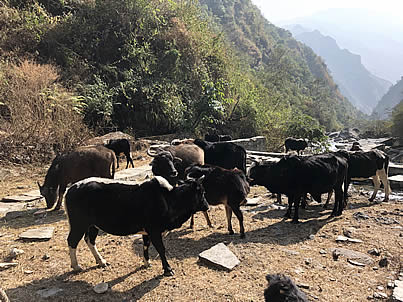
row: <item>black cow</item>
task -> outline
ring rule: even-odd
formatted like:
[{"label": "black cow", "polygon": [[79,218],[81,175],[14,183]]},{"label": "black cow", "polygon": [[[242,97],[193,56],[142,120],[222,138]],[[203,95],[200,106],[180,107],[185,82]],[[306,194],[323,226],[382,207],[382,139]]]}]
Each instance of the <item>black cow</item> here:
[{"label": "black cow", "polygon": [[231,142],[221,142],[213,143],[204,141],[200,139],[195,139],[194,144],[198,146],[204,150],[204,162],[207,164],[221,167],[226,169],[230,169],[237,168],[241,170],[246,174],[246,152],[243,147]]},{"label": "black cow", "polygon": [[[243,215],[240,206],[246,202],[246,198],[250,191],[249,184],[244,173],[237,168],[230,170],[218,167],[207,165],[196,165],[186,169],[187,178],[198,178],[204,175],[203,186],[206,192],[206,199],[209,205],[215,205],[224,204],[225,206],[229,234],[234,234],[232,227],[231,220],[232,212],[234,212],[239,221],[241,238],[245,238],[243,220]],[[203,212],[209,226],[212,227],[212,225],[207,212]],[[192,215],[190,227],[193,228],[194,218]]]},{"label": "black cow", "polygon": [[123,138],[121,139],[110,139],[107,144],[103,145],[109,149],[113,150],[116,156],[117,160],[117,168],[119,168],[119,155],[123,152],[126,157],[127,163],[126,170],[129,166],[129,162],[130,163],[134,169],[134,166],[133,161],[130,154],[130,144],[128,140]]},{"label": "black cow", "polygon": [[205,137],[205,141],[212,142],[229,141],[233,140],[231,139],[233,138],[229,135],[225,135],[211,134],[206,134]]},{"label": "black cow", "polygon": [[139,233],[143,235],[144,249],[144,258],[147,266],[149,259],[148,249],[151,241],[158,252],[161,259],[164,271],[164,275],[169,276],[174,274],[167,261],[161,235],[162,232],[178,228],[197,211],[205,211],[209,208],[204,195],[204,190],[202,184],[203,178],[196,180],[189,180],[174,189],[163,177],[157,177],[140,185],[114,182],[99,178],[91,178],[75,183],[68,191],[66,198],[66,209],[70,227],[70,231],[67,239],[71,258],[71,267],[75,270],[81,270],[78,264],[76,256],[76,248],[83,236],[98,265],[105,266],[106,262],[99,253],[95,245],[96,238],[100,229],[107,233],[120,236],[124,236]]},{"label": "black cow", "polygon": [[[204,151],[196,145],[192,143],[185,143],[185,144],[158,146],[151,146],[147,151],[148,156],[155,157],[150,164],[152,167],[152,171],[154,175],[161,176],[167,179],[171,185],[176,185],[179,180],[183,180],[185,176],[185,169],[190,166],[196,164],[204,165]],[[156,151],[152,151],[152,149],[157,149]]]},{"label": "black cow", "polygon": [[316,201],[320,201],[321,194],[330,192],[333,188],[335,191],[335,204],[331,216],[337,216],[342,214],[343,206],[343,182],[345,186],[344,190],[347,190],[347,171],[348,165],[346,160],[333,154],[324,154],[320,155],[316,155],[304,158],[293,155],[283,157],[279,162],[267,164],[256,164],[251,167],[249,173],[250,185],[258,184],[264,186],[274,193],[287,194],[289,206],[285,217],[290,218],[292,205],[294,204],[295,210],[293,222],[298,223],[298,211],[301,199],[308,192]]},{"label": "black cow", "polygon": [[[349,152],[344,150],[340,150],[334,153],[348,160],[348,166],[347,187],[348,187],[352,180],[365,180],[371,177],[374,184],[374,190],[372,195],[369,199],[370,203],[374,200],[382,182],[384,187],[385,195],[384,201],[388,201],[390,192],[391,191],[388,178],[389,160],[389,156],[383,152],[379,150]],[[348,196],[346,189],[345,194],[345,200],[347,201]]]},{"label": "black cow", "polygon": [[363,151],[359,142],[353,142],[352,146],[350,150],[351,151]]},{"label": "black cow", "polygon": [[304,150],[308,145],[306,141],[304,139],[286,138],[284,146],[285,144],[286,153],[291,150],[297,151],[298,155],[300,154],[300,151]]},{"label": "black cow", "polygon": [[280,274],[270,274],[266,276],[266,280],[269,282],[269,286],[264,291],[265,302],[307,302],[309,301],[305,293],[300,290],[290,278],[284,275]]}]

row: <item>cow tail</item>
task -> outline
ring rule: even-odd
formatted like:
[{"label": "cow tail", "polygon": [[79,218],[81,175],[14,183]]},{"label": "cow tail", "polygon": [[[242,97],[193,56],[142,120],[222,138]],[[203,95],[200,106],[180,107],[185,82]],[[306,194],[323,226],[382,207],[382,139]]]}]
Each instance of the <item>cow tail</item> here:
[{"label": "cow tail", "polygon": [[385,170],[386,176],[389,192],[389,193],[393,192],[391,190],[390,184],[388,179],[389,171],[389,156],[385,156],[385,164],[384,168]]},{"label": "cow tail", "polygon": [[347,203],[348,189],[349,184],[348,181],[348,164],[345,170],[344,177],[344,186],[343,199],[343,203],[342,207],[345,208],[347,207]]},{"label": "cow tail", "polygon": [[112,171],[111,178],[114,179],[115,171],[115,167],[117,164],[117,159],[115,155],[113,156],[112,167]]}]

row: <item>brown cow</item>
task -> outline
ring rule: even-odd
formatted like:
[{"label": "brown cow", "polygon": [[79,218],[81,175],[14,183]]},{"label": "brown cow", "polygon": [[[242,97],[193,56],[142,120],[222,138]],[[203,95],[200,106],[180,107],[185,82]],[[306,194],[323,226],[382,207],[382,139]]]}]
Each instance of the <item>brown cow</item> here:
[{"label": "brown cow", "polygon": [[109,178],[113,179],[115,172],[116,157],[113,151],[103,146],[88,146],[84,147],[80,147],[70,152],[59,155],[54,159],[45,177],[45,181],[42,186],[38,183],[41,195],[45,197],[48,210],[53,207],[57,199],[56,210],[60,209],[64,193],[68,184],[73,183],[86,178],[94,176]]}]

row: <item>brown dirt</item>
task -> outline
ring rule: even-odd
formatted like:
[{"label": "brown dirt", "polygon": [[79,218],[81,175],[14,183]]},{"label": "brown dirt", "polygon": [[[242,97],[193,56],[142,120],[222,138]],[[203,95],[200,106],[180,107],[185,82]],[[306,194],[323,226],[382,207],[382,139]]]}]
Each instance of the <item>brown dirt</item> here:
[{"label": "brown dirt", "polygon": [[[285,211],[267,208],[274,201],[262,187],[253,187],[249,197],[264,196],[264,203],[256,207],[242,207],[245,218],[246,239],[240,239],[238,234],[228,236],[224,208],[220,206],[211,208],[209,215],[214,225],[212,229],[207,227],[203,215],[196,215],[194,231],[189,230],[187,221],[180,229],[170,232],[164,239],[168,260],[175,273],[174,277],[162,277],[162,267],[155,249],[151,247],[152,267],[144,269],[142,259],[142,241],[135,236],[119,237],[106,234],[98,237],[97,244],[99,251],[110,264],[106,269],[97,267],[90,251],[82,241],[77,249],[78,260],[84,271],[77,274],[71,272],[66,240],[69,228],[64,212],[49,212],[46,217],[34,217],[32,211],[9,221],[0,221],[0,262],[5,262],[10,250],[14,247],[24,250],[24,254],[17,256],[18,266],[0,271],[0,286],[5,290],[11,301],[42,301],[36,292],[42,289],[61,288],[62,292],[43,301],[243,301],[263,301],[263,292],[267,284],[265,277],[267,273],[284,273],[300,284],[306,284],[310,288],[303,290],[320,301],[364,301],[382,286],[387,294],[391,295],[391,290],[386,289],[387,282],[395,279],[401,267],[403,230],[396,227],[403,225],[403,203],[369,204],[366,196],[354,194],[350,200],[351,208],[347,209],[341,217],[329,219],[330,210],[325,210],[319,205],[311,205],[300,213],[301,223],[296,225],[282,219]],[[0,181],[1,197],[35,188],[37,179],[42,181],[47,168],[28,166],[6,166],[1,169],[12,171]],[[198,253],[220,242],[224,242],[237,255],[241,262],[233,271],[227,272],[198,262]],[[374,265],[359,267],[351,265],[342,256],[335,262],[329,248],[343,247],[365,253],[372,248],[379,248],[381,256],[371,256],[375,261]],[[18,235],[24,231],[37,226],[55,226],[55,232],[51,240],[42,242],[27,242],[18,240]],[[334,239],[350,226],[355,228],[354,237],[361,239],[364,243],[336,243]],[[105,294],[96,294],[92,287],[103,280],[111,286]],[[399,224],[382,225],[373,218],[382,216],[395,219]],[[386,256],[391,261],[387,268],[380,268],[377,261]],[[358,220],[352,216],[358,211],[371,216],[366,220]],[[234,230],[239,231],[238,220],[233,218]],[[40,201],[34,207],[45,207],[44,201]],[[146,161],[136,160],[136,167]],[[321,254],[320,250],[325,250],[327,254]],[[46,254],[50,259],[42,258]]]}]

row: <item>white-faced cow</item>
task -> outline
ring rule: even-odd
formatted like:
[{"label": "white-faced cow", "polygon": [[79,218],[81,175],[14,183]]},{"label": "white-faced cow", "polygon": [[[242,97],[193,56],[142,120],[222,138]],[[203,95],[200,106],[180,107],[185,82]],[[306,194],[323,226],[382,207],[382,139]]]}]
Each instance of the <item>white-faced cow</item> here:
[{"label": "white-faced cow", "polygon": [[[347,185],[349,186],[352,180],[364,180],[370,177],[372,178],[374,185],[374,190],[372,195],[368,200],[372,202],[374,200],[382,182],[384,187],[385,195],[384,201],[389,201],[389,195],[391,191],[388,178],[389,162],[389,156],[380,150],[363,151],[349,152],[344,150],[340,150],[334,153],[347,159],[349,167],[348,168]],[[344,194],[347,201],[347,189]]]},{"label": "white-faced cow", "polygon": [[70,184],[93,176],[109,178],[114,178],[115,171],[116,157],[113,151],[105,147],[99,145],[95,146],[79,147],[73,151],[59,155],[53,160],[51,165],[47,172],[44,183],[42,186],[38,183],[41,195],[45,197],[47,208],[52,208],[57,201],[55,209],[56,210],[60,209],[63,197],[67,187]]},{"label": "white-faced cow", "polygon": [[66,195],[66,210],[70,225],[70,231],[67,239],[71,258],[71,267],[75,270],[81,270],[76,257],[76,248],[83,236],[98,265],[105,266],[106,262],[99,253],[96,247],[95,242],[99,229],[112,235],[123,236],[139,233],[143,235],[145,264],[149,265],[149,257],[148,250],[151,241],[159,254],[164,271],[164,275],[169,276],[174,274],[167,261],[161,234],[166,231],[178,228],[197,211],[205,211],[209,208],[204,195],[204,190],[202,184],[203,178],[196,180],[188,180],[183,184],[173,188],[164,178],[158,176],[141,184],[130,184],[110,181],[100,178],[90,178],[74,184],[68,191]]},{"label": "white-faced cow", "polygon": [[304,158],[292,155],[283,157],[279,162],[267,164],[254,164],[249,171],[250,185],[262,185],[269,189],[272,193],[279,193],[287,195],[289,206],[285,216],[290,219],[292,206],[294,204],[295,211],[293,219],[294,224],[298,222],[298,211],[301,199],[308,192],[315,200],[319,201],[322,193],[327,193],[334,189],[335,193],[335,204],[331,216],[338,216],[342,214],[344,197],[342,186],[346,190],[346,183],[348,165],[346,160],[332,154],[323,154]]},{"label": "white-faced cow", "polygon": [[[233,211],[239,221],[241,238],[245,237],[243,221],[243,215],[240,206],[246,203],[246,198],[250,191],[249,184],[244,173],[240,170],[236,168],[231,170],[224,169],[224,168],[207,165],[196,165],[186,169],[187,178],[198,178],[202,176],[205,176],[202,184],[206,192],[206,199],[209,205],[215,205],[224,204],[225,206],[229,234],[234,234],[231,221],[232,213]],[[206,220],[209,226],[212,227],[212,225],[207,212],[203,212]],[[190,227],[193,228],[194,218],[192,215]]]},{"label": "white-faced cow", "polygon": [[266,276],[266,280],[269,282],[269,286],[264,291],[265,302],[307,302],[309,301],[305,293],[300,290],[290,278],[284,275],[280,274],[270,274]]},{"label": "white-faced cow", "polygon": [[303,139],[287,138],[284,145],[287,153],[291,150],[293,151],[297,151],[298,155],[300,154],[300,151],[304,150],[308,145],[306,141],[306,140]]},{"label": "white-faced cow", "polygon": [[246,174],[246,152],[243,147],[231,142],[221,142],[213,143],[204,141],[200,139],[195,139],[193,144],[195,144],[204,150],[204,162],[207,164],[221,167],[226,169],[230,169],[237,168],[241,170]]},{"label": "white-faced cow", "polygon": [[147,155],[154,157],[153,161],[149,164],[152,166],[152,174],[164,177],[169,181],[171,185],[176,185],[177,181],[181,179],[183,180],[185,175],[185,169],[190,166],[196,164],[204,165],[204,152],[201,148],[192,143],[189,144],[170,145],[160,146],[162,145],[152,146],[147,150]]},{"label": "white-faced cow", "polygon": [[129,166],[129,162],[134,169],[134,166],[133,161],[130,154],[130,144],[128,140],[124,138],[121,139],[110,139],[104,146],[114,151],[115,154],[117,159],[117,168],[119,168],[119,157],[122,152],[125,155],[127,163],[126,168],[126,170]]}]

